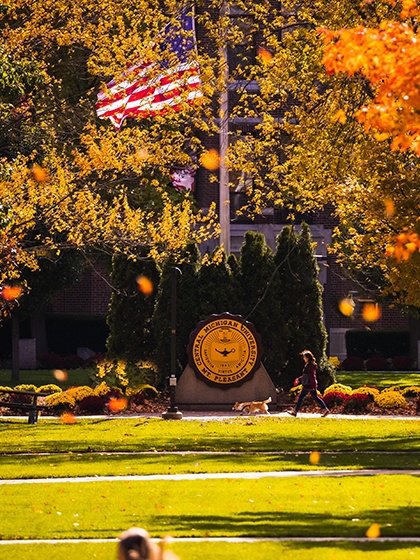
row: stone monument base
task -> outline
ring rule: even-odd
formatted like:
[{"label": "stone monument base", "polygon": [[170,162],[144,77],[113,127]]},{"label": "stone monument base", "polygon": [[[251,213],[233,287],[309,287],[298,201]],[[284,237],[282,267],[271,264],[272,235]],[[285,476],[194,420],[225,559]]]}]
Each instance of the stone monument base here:
[{"label": "stone monument base", "polygon": [[221,386],[207,384],[205,381],[199,379],[191,367],[187,365],[177,383],[176,390],[176,405],[185,410],[222,410],[231,409],[235,402],[256,401],[260,401],[271,397],[273,407],[277,402],[277,391],[264,366],[261,364],[250,379],[238,386],[233,385],[225,388]]}]

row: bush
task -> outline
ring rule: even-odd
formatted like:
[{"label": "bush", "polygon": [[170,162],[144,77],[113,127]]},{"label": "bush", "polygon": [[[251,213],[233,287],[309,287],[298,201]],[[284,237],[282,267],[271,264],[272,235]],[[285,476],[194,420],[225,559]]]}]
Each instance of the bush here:
[{"label": "bush", "polygon": [[411,387],[407,387],[402,390],[401,393],[404,397],[412,397],[412,398],[420,396],[420,387],[418,386],[409,386]]},{"label": "bush", "polygon": [[138,386],[144,384],[156,385],[158,380],[157,366],[154,363],[141,361],[137,362],[133,362],[116,359],[108,359],[98,364],[97,369],[96,378],[101,381],[105,381],[108,386],[119,387],[121,388]]},{"label": "bush", "polygon": [[364,362],[363,358],[356,356],[350,356],[345,359],[340,365],[340,370],[349,371],[359,371],[364,369]]},{"label": "bush", "polygon": [[73,409],[75,405],[75,401],[74,397],[70,394],[68,394],[68,390],[60,393],[54,393],[49,395],[45,398],[45,402],[46,406],[50,407],[54,412],[59,413]]},{"label": "bush", "polygon": [[365,386],[363,386],[353,390],[351,396],[352,396],[356,394],[365,394],[370,396],[372,401],[374,400],[375,396],[379,394],[380,392],[377,388]]},{"label": "bush", "polygon": [[112,387],[108,386],[106,382],[102,382],[94,388],[94,394],[103,398],[105,402],[112,398],[120,398],[124,396],[124,393],[122,389],[118,387]]},{"label": "bush", "polygon": [[72,398],[73,398],[76,403],[80,402],[81,400],[94,394],[94,392],[92,388],[87,386],[79,386],[75,387],[72,387],[63,392],[66,394]]},{"label": "bush", "polygon": [[[11,395],[9,394],[4,393],[0,393],[0,399],[4,402],[11,402]],[[0,389],[3,390],[11,390],[11,387],[5,386],[0,386]],[[1,405],[0,407],[1,409]]]},{"label": "bush", "polygon": [[349,386],[344,385],[339,383],[336,383],[331,385],[324,391],[324,396],[330,392],[334,392],[336,391],[344,393],[346,395],[351,395],[353,389]]},{"label": "bush", "polygon": [[50,394],[63,392],[62,391],[62,389],[58,386],[54,384],[46,384],[48,385],[44,385],[37,388],[36,391],[40,393],[46,393]]},{"label": "bush", "polygon": [[38,389],[37,388],[34,384],[19,384],[21,385],[16,385],[14,388],[14,390],[19,391],[30,391],[34,392]]},{"label": "bush", "polygon": [[344,412],[355,413],[361,413],[366,411],[369,405],[373,400],[372,396],[366,393],[357,392],[353,392],[351,396],[348,396],[344,402],[344,406],[343,408]]},{"label": "bush", "polygon": [[[32,395],[17,394],[11,393],[9,397],[8,401],[12,403],[18,403],[25,404],[32,403],[33,399]],[[37,388],[32,384],[22,384],[14,387],[14,390],[19,391],[28,391],[35,392]]]},{"label": "bush", "polygon": [[379,394],[375,396],[375,403],[381,408],[404,408],[407,406],[407,402],[403,395],[399,392],[395,390],[384,390]]},{"label": "bush", "polygon": [[127,390],[127,395],[132,403],[136,405],[143,404],[146,398],[150,398],[155,397],[158,393],[155,387],[145,384],[140,386]]},{"label": "bush", "polygon": [[414,368],[413,367],[414,363],[413,359],[409,356],[396,356],[392,358],[392,369],[396,371],[409,371]]},{"label": "bush", "polygon": [[340,391],[331,391],[326,394],[324,394],[323,399],[328,408],[334,408],[334,407],[342,405],[346,400],[349,396],[344,393]]},{"label": "bush", "polygon": [[365,365],[366,370],[371,371],[385,371],[389,369],[389,365],[390,365],[387,359],[381,356],[374,356],[366,360]]}]

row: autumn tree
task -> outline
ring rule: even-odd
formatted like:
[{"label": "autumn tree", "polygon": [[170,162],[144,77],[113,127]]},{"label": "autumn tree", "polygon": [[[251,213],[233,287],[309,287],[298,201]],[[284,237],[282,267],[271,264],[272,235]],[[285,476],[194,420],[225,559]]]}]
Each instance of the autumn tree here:
[{"label": "autumn tree", "polygon": [[[416,283],[411,281],[419,273],[418,160],[414,141],[418,132],[418,93],[416,81],[409,78],[418,72],[415,21],[401,15],[398,7],[386,2],[356,2],[345,0],[334,2],[304,0],[299,3],[285,1],[273,20],[270,36],[261,36],[258,68],[248,66],[247,76],[258,84],[259,94],[245,96],[237,114],[260,118],[253,134],[244,135],[230,147],[229,164],[234,171],[246,171],[253,179],[247,190],[250,208],[258,211],[267,204],[289,209],[290,213],[318,210],[330,204],[338,220],[332,247],[338,259],[360,281],[371,268],[370,280],[376,279],[375,288],[399,302],[418,307],[420,303]],[[379,111],[390,128],[386,132],[374,119],[372,111]],[[377,30],[378,50],[373,51],[373,35],[367,30]],[[340,29],[356,29],[352,40],[349,33],[340,35]],[[324,45],[325,37],[334,39],[327,52]],[[393,104],[393,110],[379,104],[381,100]],[[390,49],[388,39],[396,46]],[[376,57],[367,58],[372,51]]]},{"label": "autumn tree", "polygon": [[[191,163],[190,144],[197,124],[194,111],[187,106],[162,118],[146,119],[140,124],[127,123],[119,133],[107,123],[99,122],[95,113],[96,95],[107,79],[121,77],[131,61],[153,60],[159,55],[152,45],[160,30],[176,17],[175,2],[169,2],[163,7],[157,2],[136,2],[125,0],[116,7],[98,1],[84,0],[76,6],[58,2],[7,2],[0,16],[2,51],[0,59],[0,102],[4,110],[0,119],[0,191],[2,203],[0,210],[0,236],[1,284],[20,277],[22,268],[38,269],[38,260],[46,251],[53,255],[66,250],[121,252],[134,256],[145,247],[150,247],[154,259],[169,253],[178,254],[190,240],[200,241],[214,232],[214,210],[204,216],[198,212],[190,196],[179,197],[170,186],[170,168]],[[158,206],[132,204],[133,194],[151,187],[160,199]]]}]

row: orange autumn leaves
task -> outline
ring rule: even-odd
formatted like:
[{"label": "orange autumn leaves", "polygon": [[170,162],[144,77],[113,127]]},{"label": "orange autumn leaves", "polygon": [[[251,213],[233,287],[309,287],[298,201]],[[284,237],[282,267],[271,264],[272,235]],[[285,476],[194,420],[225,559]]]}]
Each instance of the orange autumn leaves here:
[{"label": "orange autumn leaves", "polygon": [[[375,322],[379,320],[382,315],[381,306],[376,302],[363,302],[361,308],[360,314],[362,319],[366,322]],[[353,318],[355,313],[356,304],[352,298],[347,297],[342,299],[338,303],[338,309],[341,314],[345,317]]]},{"label": "orange autumn leaves", "polygon": [[406,261],[415,253],[420,251],[420,239],[418,234],[414,232],[408,231],[403,231],[395,237],[395,241],[394,244],[389,244],[386,248],[386,255],[394,259],[398,262]]},{"label": "orange autumn leaves", "polygon": [[8,302],[13,301],[18,299],[20,298],[23,292],[22,287],[18,285],[10,286],[12,285],[6,285],[1,288],[0,292],[0,296],[3,300],[10,301]]},{"label": "orange autumn leaves", "polygon": [[[391,150],[411,151],[420,156],[420,93],[418,80],[414,78],[420,74],[420,51],[416,31],[407,21],[384,21],[376,28],[360,27],[335,31],[321,29],[325,45],[323,61],[328,74],[343,72],[351,76],[359,73],[366,77],[373,86],[375,95],[374,99],[355,113],[356,118],[363,124],[366,131],[372,133],[377,140],[381,141],[391,138]],[[414,1],[407,0],[403,4],[402,18],[411,17],[419,12]]]}]

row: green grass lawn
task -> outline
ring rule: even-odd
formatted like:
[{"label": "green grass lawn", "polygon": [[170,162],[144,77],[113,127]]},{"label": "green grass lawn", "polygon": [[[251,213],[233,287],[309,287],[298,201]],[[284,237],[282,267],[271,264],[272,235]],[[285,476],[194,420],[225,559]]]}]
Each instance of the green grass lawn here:
[{"label": "green grass lawn", "polygon": [[[313,560],[317,558],[324,560],[414,560],[420,553],[420,548],[412,544],[398,544],[382,543],[373,541],[368,543],[320,543],[314,544],[290,542],[274,543],[270,542],[240,543],[203,542],[199,543],[172,543],[169,548],[183,560],[201,560],[209,558],[213,560],[243,560],[248,558],[254,560]],[[87,544],[83,543],[77,544],[36,544],[10,545],[0,546],[0,560],[52,560],[78,560],[82,558],[98,560],[113,560],[116,556],[116,544],[110,543]]]},{"label": "green grass lawn", "polygon": [[[417,536],[419,477],[402,474],[363,477],[311,477],[174,481],[103,481],[36,484],[0,485],[1,504],[0,533],[2,539],[57,538],[114,538],[123,530],[134,525],[145,526],[156,538],[164,535],[202,537],[231,536],[267,537],[322,536],[363,537],[371,523],[380,523],[382,536]],[[62,424],[58,419],[42,418],[36,427],[11,418],[0,421],[0,478],[25,478],[100,475],[206,472],[226,472],[329,468],[418,468],[420,452],[419,420],[363,419],[232,418],[224,421],[191,421],[169,422],[161,419],[107,418],[98,420],[80,419],[73,425]],[[257,543],[253,544],[216,542],[184,543],[176,542],[171,547],[184,560],[198,560],[204,558],[238,560],[251,555],[254,560],[312,560],[319,557],[325,560],[410,560],[420,549],[413,545],[378,543]],[[39,544],[0,545],[0,560],[77,560],[81,558],[114,559],[116,547],[115,543],[60,543],[55,545]],[[319,465],[309,464],[310,450],[322,451]],[[222,452],[213,456],[196,453],[200,450]],[[166,451],[195,451],[191,454],[167,454]]]},{"label": "green grass lawn", "polygon": [[342,450],[353,451],[370,450],[409,451],[420,450],[420,420],[398,420],[378,418],[363,419],[258,417],[233,417],[222,421],[206,420],[166,421],[159,418],[125,418],[79,419],[78,423],[70,425],[63,424],[57,419],[41,418],[37,425],[30,425],[26,422],[4,417],[0,422],[0,453],[32,452],[151,451],[180,451],[184,450],[205,451],[287,451],[308,450],[329,451]]},{"label": "green grass lawn", "polygon": [[1,486],[2,515],[0,521],[0,533],[3,539],[24,538],[105,538],[114,537],[127,527],[139,524],[147,528],[153,536],[159,537],[164,535],[197,537],[238,536],[280,537],[325,536],[362,537],[373,522],[381,524],[383,536],[418,536],[418,525],[420,481],[418,477],[400,474],[363,477],[299,477],[289,478],[178,480],[68,482]]},{"label": "green grass lawn", "polygon": [[420,386],[420,372],[381,372],[363,371],[345,372],[340,371],[336,373],[337,382],[356,388],[365,385],[374,386],[381,389],[394,385],[404,387],[412,385]]},{"label": "green grass lawn", "polygon": [[[54,369],[44,370],[21,370],[19,375],[20,379],[18,384],[33,384],[39,387],[39,386],[49,384],[55,384],[64,389],[73,386],[86,385],[90,386],[95,372],[94,368],[80,368],[67,371],[68,377],[66,381],[58,381],[54,376]],[[2,369],[0,372],[0,386],[13,386],[17,384],[11,382],[11,370],[6,370]]]},{"label": "green grass lawn", "polygon": [[163,474],[218,472],[257,472],[295,470],[299,471],[323,469],[418,469],[420,464],[420,452],[380,453],[376,451],[367,453],[347,452],[321,453],[319,464],[310,464],[310,453],[260,454],[247,453],[238,455],[226,454],[220,455],[187,454],[163,455],[158,453],[142,454],[131,453],[127,454],[112,453],[108,454],[76,453],[67,453],[48,455],[0,455],[0,479],[48,478],[67,477]]}]

